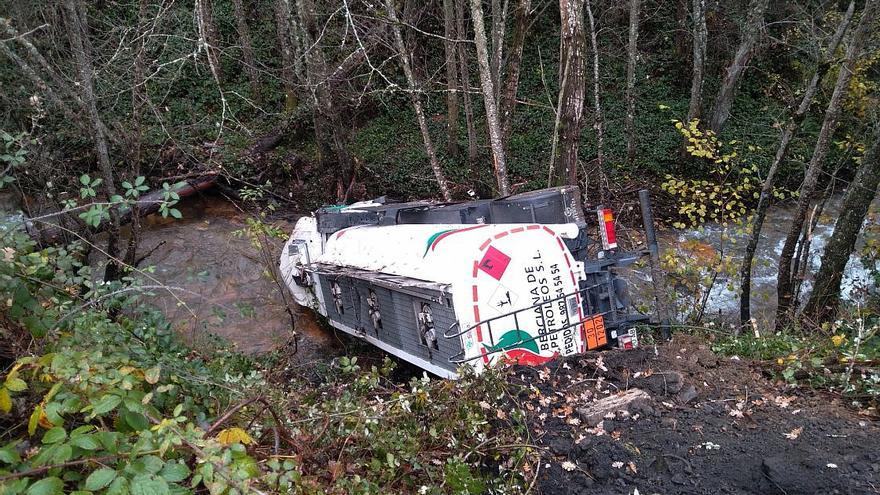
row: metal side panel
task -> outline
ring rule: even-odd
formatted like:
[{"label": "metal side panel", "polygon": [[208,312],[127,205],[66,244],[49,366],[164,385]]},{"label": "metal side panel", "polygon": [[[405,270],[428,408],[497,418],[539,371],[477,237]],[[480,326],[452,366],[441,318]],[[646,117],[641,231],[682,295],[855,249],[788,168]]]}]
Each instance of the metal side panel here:
[{"label": "metal side panel", "polygon": [[[457,321],[450,294],[424,289],[395,290],[354,276],[350,271],[347,275],[320,273],[315,274],[327,316],[333,326],[372,343],[389,352],[429,371],[446,376],[456,370],[456,365],[449,362],[450,357],[460,353],[462,349],[461,339],[444,339],[441,332]],[[427,328],[426,319],[433,324],[433,340],[423,329]],[[371,315],[371,311],[378,311],[378,319]],[[436,369],[443,369],[446,373],[438,373]]]}]

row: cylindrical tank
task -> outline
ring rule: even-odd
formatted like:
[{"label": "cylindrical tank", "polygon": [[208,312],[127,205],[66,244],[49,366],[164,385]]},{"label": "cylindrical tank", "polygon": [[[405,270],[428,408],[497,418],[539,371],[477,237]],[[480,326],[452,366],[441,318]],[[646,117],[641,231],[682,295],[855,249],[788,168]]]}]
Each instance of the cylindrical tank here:
[{"label": "cylindrical tank", "polygon": [[563,241],[579,234],[576,224],[540,225],[536,224],[446,225],[415,224],[386,226],[357,226],[341,230],[327,237],[322,254],[310,257],[312,263],[352,268],[448,285],[458,321],[458,328],[438,329],[439,333],[462,339],[463,354],[459,360],[480,367],[502,358],[515,359],[523,363],[538,364],[559,355],[568,355],[585,351],[583,329],[579,322],[584,318],[577,282],[583,278],[583,268],[574,259]]}]

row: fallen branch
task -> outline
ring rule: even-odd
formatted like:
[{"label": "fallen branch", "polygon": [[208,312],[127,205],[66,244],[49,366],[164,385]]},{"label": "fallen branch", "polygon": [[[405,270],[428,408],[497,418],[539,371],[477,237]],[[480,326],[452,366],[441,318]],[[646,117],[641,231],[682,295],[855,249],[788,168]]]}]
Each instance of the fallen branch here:
[{"label": "fallen branch", "polygon": [[[25,220],[25,228],[30,236],[42,246],[54,245],[67,240],[67,231],[81,232],[85,229],[95,234],[101,231],[109,225],[105,222],[95,228],[84,227],[82,222],[72,211],[65,210]],[[206,190],[215,185],[218,175],[214,173],[186,181],[183,186],[173,191],[182,199]],[[161,189],[147,193],[138,199],[138,215],[143,217],[158,211],[164,202],[166,191]],[[121,224],[130,222],[132,218],[132,211],[130,210],[119,214]],[[110,208],[118,208],[117,205]]]},{"label": "fallen branch", "polygon": [[[206,431],[206,435],[210,435],[233,415],[241,409],[256,402],[263,404],[264,408],[260,411],[260,415],[267,410],[272,416],[275,423],[272,427],[274,438],[274,454],[278,455],[280,448],[280,434],[279,429],[284,427],[272,406],[264,397],[259,396],[239,403],[233,406],[212,424]],[[284,432],[286,438],[290,438],[290,435],[285,428]]]},{"label": "fallen branch", "polygon": [[632,404],[639,401],[650,401],[650,395],[639,389],[633,388],[621,393],[610,396],[576,409],[578,413],[585,422],[590,426],[594,426],[601,422],[606,415],[620,411],[628,411]]}]

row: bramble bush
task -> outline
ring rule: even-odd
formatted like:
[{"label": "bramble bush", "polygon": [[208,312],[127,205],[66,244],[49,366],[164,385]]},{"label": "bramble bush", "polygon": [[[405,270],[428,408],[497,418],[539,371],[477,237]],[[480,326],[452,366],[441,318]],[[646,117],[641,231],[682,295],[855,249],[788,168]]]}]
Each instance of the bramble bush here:
[{"label": "bramble bush", "polygon": [[339,366],[319,366],[308,380],[287,370],[284,353],[258,359],[243,356],[221,345],[196,350],[186,346],[163,317],[140,301],[147,288],[128,278],[111,284],[96,281],[79,245],[40,249],[19,229],[4,231],[0,281],[4,338],[15,335],[17,356],[4,362],[0,377],[0,493],[38,495],[67,493],[154,494],[205,492],[213,494],[260,493],[520,493],[524,487],[522,465],[536,455],[525,439],[522,413],[509,407],[506,377],[494,372],[453,382],[420,377],[403,384],[391,379],[393,362],[363,368],[356,358],[339,359]]},{"label": "bramble bush", "polygon": [[848,399],[851,405],[861,410],[872,406],[876,408],[880,400],[880,368],[876,365],[880,359],[880,320],[876,315],[864,314],[848,314],[814,332],[793,331],[764,335],[745,332],[739,336],[711,334],[706,336],[713,340],[712,347],[714,352],[729,355],[736,355],[761,361],[780,379],[791,385],[799,385],[837,393]]},{"label": "bramble bush", "polygon": [[[138,298],[118,284],[94,283],[90,268],[82,263],[78,245],[37,250],[27,235],[13,228],[4,233],[3,259],[0,265],[0,290],[6,303],[2,317],[9,336],[16,329],[37,339],[28,346],[34,351],[16,359],[0,379],[0,416],[5,432],[0,450],[0,482],[4,494],[26,493],[32,495],[73,492],[131,493],[169,493],[204,486],[213,493],[246,491],[254,475],[256,463],[240,445],[227,445],[205,433],[200,425],[264,382],[251,361],[224,350],[200,356],[183,346],[157,313],[142,308],[129,310]],[[123,309],[115,319],[109,318],[109,308]]]}]

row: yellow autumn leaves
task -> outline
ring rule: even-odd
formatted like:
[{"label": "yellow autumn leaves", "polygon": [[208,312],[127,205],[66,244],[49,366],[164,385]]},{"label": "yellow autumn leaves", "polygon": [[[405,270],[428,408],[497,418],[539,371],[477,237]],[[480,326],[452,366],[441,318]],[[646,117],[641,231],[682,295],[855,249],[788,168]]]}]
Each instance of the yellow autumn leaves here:
[{"label": "yellow autumn leaves", "polygon": [[709,167],[710,177],[699,179],[681,179],[667,173],[666,179],[661,185],[663,190],[679,199],[679,215],[688,222],[678,221],[672,224],[677,228],[684,228],[688,226],[696,226],[708,221],[723,223],[736,219],[746,214],[748,210],[747,201],[759,198],[758,189],[761,183],[757,164],[747,163],[740,157],[736,147],[737,141],[722,143],[711,130],[700,130],[698,120],[693,120],[686,124],[680,121],[674,120],[674,124],[679,133],[687,140],[686,151],[692,156],[704,160]]},{"label": "yellow autumn leaves", "polygon": [[241,428],[235,427],[231,428],[225,429],[219,432],[216,438],[219,442],[225,445],[229,445],[239,443],[245,445],[249,445],[255,442],[248,433]]},{"label": "yellow autumn leaves", "polygon": [[[847,339],[846,335],[842,334],[836,334],[829,337],[834,347],[841,347],[845,343]],[[784,358],[777,358],[777,364],[781,366],[785,365],[786,360],[792,362],[798,359],[798,356],[792,354]],[[841,362],[847,362],[847,359],[841,357]]]},{"label": "yellow autumn leaves", "polygon": [[12,407],[11,392],[20,392],[27,389],[27,384],[25,381],[18,377],[18,371],[24,363],[17,363],[12,369],[6,377],[1,387],[0,385],[0,410],[4,413],[10,412]]}]

